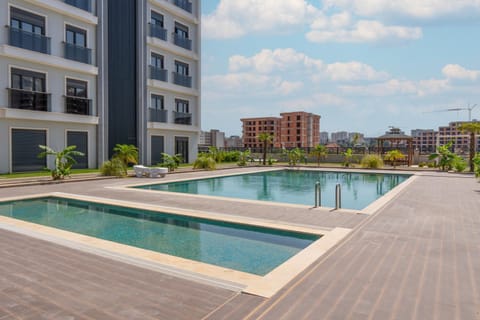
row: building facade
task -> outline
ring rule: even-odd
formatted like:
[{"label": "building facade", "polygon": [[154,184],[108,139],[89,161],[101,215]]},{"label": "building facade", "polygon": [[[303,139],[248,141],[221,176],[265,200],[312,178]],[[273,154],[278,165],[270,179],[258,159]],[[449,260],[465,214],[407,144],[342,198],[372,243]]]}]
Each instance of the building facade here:
[{"label": "building facade", "polygon": [[413,146],[415,150],[421,153],[431,153],[435,152],[437,145],[438,141],[437,140],[438,132],[432,129],[415,129],[410,131],[413,138]]},{"label": "building facade", "polygon": [[324,131],[322,132],[320,132],[320,144],[324,145],[328,144],[330,140],[329,137],[329,133]]},{"label": "building facade", "polygon": [[216,129],[213,129],[209,131],[201,131],[199,141],[199,148],[205,148],[213,146],[213,147],[220,148],[225,148],[225,133]]},{"label": "building facade", "polygon": [[234,136],[227,137],[225,140],[225,147],[228,148],[242,148],[243,146],[242,138],[240,136],[232,135]]},{"label": "building facade", "polygon": [[39,145],[47,145],[57,151],[73,144],[86,155],[77,159],[79,168],[95,168],[112,155],[112,150],[116,143],[133,144],[140,148],[140,163],[154,164],[160,160],[161,152],[182,154],[187,162],[196,157],[201,118],[200,91],[200,1],[190,2],[186,0],[9,0],[0,3],[0,21],[7,27],[0,35],[0,83],[6,90],[0,90],[0,149],[9,151],[0,153],[0,173],[39,170],[53,165],[52,159],[38,159]]},{"label": "building facade", "polygon": [[331,141],[340,145],[345,145],[349,144],[349,137],[348,132],[344,131],[341,131],[337,132],[332,132],[331,135]]},{"label": "building facade", "polygon": [[320,143],[320,116],[311,113],[303,112],[289,112],[280,114],[281,117],[269,117],[249,118],[241,119],[242,123],[243,139],[243,144],[245,148],[260,148],[264,145],[258,138],[261,133],[265,133],[270,134],[273,138],[269,147],[282,148],[312,148]]}]

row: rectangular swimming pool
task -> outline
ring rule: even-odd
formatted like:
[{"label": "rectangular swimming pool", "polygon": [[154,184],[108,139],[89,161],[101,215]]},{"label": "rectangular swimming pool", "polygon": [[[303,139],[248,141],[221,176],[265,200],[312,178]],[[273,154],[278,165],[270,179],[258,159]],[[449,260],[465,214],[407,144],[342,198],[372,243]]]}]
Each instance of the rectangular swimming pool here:
[{"label": "rectangular swimming pool", "polygon": [[124,207],[57,197],[44,197],[30,199],[0,202],[0,215],[103,239],[158,252],[263,276],[320,238],[321,235],[310,234],[220,221]]},{"label": "rectangular swimming pool", "polygon": [[322,206],[329,207],[335,207],[335,187],[338,182],[342,188],[342,208],[361,210],[402,182],[408,179],[411,175],[395,174],[315,171],[311,170],[277,170],[220,177],[138,186],[133,187],[142,189],[226,197],[289,203],[293,204],[314,205],[314,196],[315,184],[318,180],[321,186]]}]

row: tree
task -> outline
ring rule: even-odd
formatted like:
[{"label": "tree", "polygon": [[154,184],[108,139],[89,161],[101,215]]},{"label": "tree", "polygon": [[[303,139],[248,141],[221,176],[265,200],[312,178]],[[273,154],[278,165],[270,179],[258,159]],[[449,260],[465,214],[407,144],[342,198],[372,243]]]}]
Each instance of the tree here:
[{"label": "tree", "polygon": [[303,150],[298,148],[293,148],[295,149],[288,150],[284,150],[284,152],[287,156],[288,160],[290,166],[296,166],[298,162],[305,158],[305,155]]},{"label": "tree", "polygon": [[343,165],[346,167],[349,167],[351,163],[351,161],[353,157],[353,152],[351,148],[349,148],[343,153],[344,157],[344,161]]},{"label": "tree", "polygon": [[480,122],[470,122],[468,123],[464,123],[459,126],[459,130],[463,132],[466,132],[470,134],[469,158],[469,164],[471,173],[472,172],[474,172],[474,161],[473,161],[476,151],[476,143],[475,145],[476,139],[476,134],[480,134]]},{"label": "tree", "polygon": [[75,150],[76,145],[68,146],[64,149],[60,151],[56,151],[48,146],[43,145],[39,145],[39,148],[44,151],[38,154],[38,158],[44,158],[50,155],[55,156],[55,165],[54,169],[50,169],[53,180],[65,179],[64,178],[70,175],[71,169],[72,166],[78,162],[73,158],[76,156],[84,156],[84,153]]},{"label": "tree", "polygon": [[315,146],[315,148],[311,151],[311,155],[315,156],[317,160],[317,165],[320,166],[320,160],[326,157],[328,152],[326,146],[322,145],[318,144],[320,145]]},{"label": "tree", "polygon": [[433,160],[438,159],[438,164],[440,167],[442,171],[447,171],[452,169],[454,162],[455,161],[457,157],[450,149],[453,143],[451,140],[450,142],[445,145],[437,147],[437,152],[435,153],[430,154],[429,159],[429,160]]},{"label": "tree", "polygon": [[266,133],[260,133],[257,138],[258,138],[259,142],[262,142],[263,144],[263,165],[266,165],[267,154],[267,150],[268,144],[272,142],[273,140],[273,135],[270,134],[265,132]]},{"label": "tree", "polygon": [[113,149],[114,153],[113,157],[120,160],[124,165],[124,171],[126,175],[127,173],[127,169],[129,164],[137,164],[138,162],[138,148],[133,145],[121,144],[116,144],[116,145]]},{"label": "tree", "polygon": [[396,163],[398,160],[402,160],[406,157],[405,156],[401,151],[395,149],[390,151],[385,154],[384,159],[388,161],[392,162],[393,167],[396,168]]},{"label": "tree", "polygon": [[473,159],[474,167],[475,171],[475,175],[476,177],[480,177],[480,153],[477,153]]},{"label": "tree", "polygon": [[173,172],[176,168],[178,168],[183,159],[181,154],[170,155],[166,153],[162,153],[163,162],[162,165],[166,167],[167,167],[169,172]]}]

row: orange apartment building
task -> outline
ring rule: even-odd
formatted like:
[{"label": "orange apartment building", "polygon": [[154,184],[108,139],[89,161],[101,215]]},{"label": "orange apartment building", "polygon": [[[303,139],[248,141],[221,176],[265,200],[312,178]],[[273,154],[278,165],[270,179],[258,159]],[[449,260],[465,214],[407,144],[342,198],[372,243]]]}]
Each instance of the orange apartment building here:
[{"label": "orange apartment building", "polygon": [[279,114],[282,117],[270,117],[248,118],[241,119],[243,126],[243,143],[245,148],[260,148],[264,144],[258,140],[258,136],[262,133],[268,133],[274,137],[270,147],[281,148],[310,148],[314,147],[320,143],[320,116],[311,113],[303,112],[288,112]]}]

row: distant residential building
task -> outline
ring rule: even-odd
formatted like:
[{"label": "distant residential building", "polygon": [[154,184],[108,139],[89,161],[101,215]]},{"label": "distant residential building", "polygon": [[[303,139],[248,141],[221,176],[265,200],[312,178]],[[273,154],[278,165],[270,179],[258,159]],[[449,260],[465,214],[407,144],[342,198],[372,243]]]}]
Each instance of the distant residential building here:
[{"label": "distant residential building", "polygon": [[433,153],[436,149],[438,132],[432,129],[416,129],[411,131],[411,135],[413,138],[413,148],[421,153]]},{"label": "distant residential building", "polygon": [[337,132],[333,132],[331,135],[331,141],[340,145],[345,145],[349,143],[349,137],[348,132],[344,131],[341,131]]},{"label": "distant residential building", "polygon": [[202,131],[200,135],[199,141],[199,146],[204,147],[208,147],[213,146],[219,148],[224,148],[225,146],[225,133],[220,131],[216,129],[213,129],[209,131]]},{"label": "distant residential building", "polygon": [[320,144],[324,145],[328,144],[329,140],[329,133],[327,132],[320,132]]},{"label": "distant residential building", "polygon": [[282,148],[292,148],[297,147],[304,148],[313,147],[320,143],[320,116],[311,113],[303,112],[289,112],[280,114],[281,117],[270,117],[248,118],[241,119],[243,126],[243,145],[247,148],[260,148],[264,144],[257,139],[261,133],[267,133],[273,136],[271,147]]},{"label": "distant residential building", "polygon": [[225,138],[225,147],[228,148],[239,148],[243,147],[243,144],[242,139],[240,136],[236,136],[234,135],[227,138]]},{"label": "distant residential building", "polygon": [[[468,123],[467,121],[458,121],[456,122],[450,122],[448,126],[443,126],[439,127],[438,132],[438,145],[445,145],[451,141],[453,142],[452,146],[455,152],[460,153],[468,153],[469,149],[470,139],[470,134],[462,132],[458,129],[461,124]],[[477,136],[476,140],[477,151],[480,147],[480,137]]]}]

